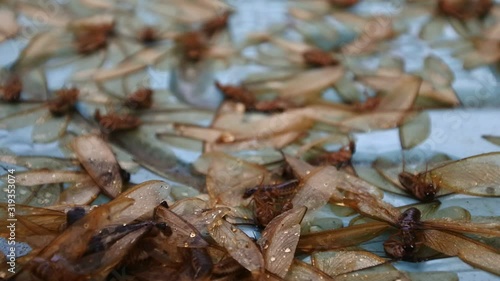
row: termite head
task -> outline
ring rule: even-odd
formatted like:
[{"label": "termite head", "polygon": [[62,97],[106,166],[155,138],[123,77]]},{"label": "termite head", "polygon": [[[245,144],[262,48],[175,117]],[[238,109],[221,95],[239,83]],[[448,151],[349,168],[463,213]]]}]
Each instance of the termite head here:
[{"label": "termite head", "polygon": [[71,88],[67,89],[61,89],[56,92],[56,97],[48,102],[48,108],[52,115],[57,116],[62,116],[68,113],[73,110],[74,106],[78,99],[79,93],[79,89],[75,88]]},{"label": "termite head", "polygon": [[153,101],[152,98],[153,94],[153,90],[149,88],[140,88],[130,95],[127,98],[125,102],[125,106],[132,109],[147,109],[151,107]]},{"label": "termite head", "polygon": [[339,64],[339,61],[333,57],[329,53],[319,49],[311,49],[306,51],[302,54],[303,60],[304,58],[305,63],[312,67],[323,67],[337,65]]},{"label": "termite head", "polygon": [[21,79],[16,75],[11,75],[5,82],[3,86],[1,87],[0,88],[2,91],[2,100],[3,100],[10,103],[14,103],[19,101],[20,99],[23,86]]},{"label": "termite head", "polygon": [[490,11],[493,6],[493,0],[438,0],[438,13],[448,16],[456,18],[460,20],[466,20],[474,18],[482,18],[489,14]]},{"label": "termite head", "polygon": [[407,172],[403,172],[399,174],[398,178],[401,184],[405,189],[408,192],[414,196],[414,197],[423,202],[430,202],[434,200],[437,193],[437,185],[427,175],[427,173],[424,173],[416,175]]}]

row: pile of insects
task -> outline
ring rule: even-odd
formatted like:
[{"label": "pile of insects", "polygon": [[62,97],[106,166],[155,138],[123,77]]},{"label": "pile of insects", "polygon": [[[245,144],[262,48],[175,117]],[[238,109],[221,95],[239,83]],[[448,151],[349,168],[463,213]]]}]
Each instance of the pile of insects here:
[{"label": "pile of insects", "polygon": [[[468,205],[495,209],[500,195],[500,149],[460,158],[437,151],[422,150],[422,144],[434,137],[431,124],[435,110],[454,112],[476,105],[477,95],[455,91],[456,72],[440,54],[445,50],[465,74],[488,66],[493,73],[500,61],[500,7],[493,0],[400,1],[385,10],[368,8],[387,4],[379,0],[283,0],[287,20],[239,35],[244,2],[216,0],[91,0],[52,1],[0,0],[0,49],[16,52],[2,52],[0,75],[0,247],[0,280],[108,280],[459,280],[461,272],[447,267],[408,271],[408,264],[454,260],[467,271],[493,278],[500,276],[500,216],[479,214]],[[381,154],[373,142],[374,154],[367,158],[359,153],[357,137],[372,132],[397,132],[400,146]],[[398,50],[409,48],[409,38],[427,50],[417,68]],[[500,147],[500,132],[490,131],[478,140]]]}]

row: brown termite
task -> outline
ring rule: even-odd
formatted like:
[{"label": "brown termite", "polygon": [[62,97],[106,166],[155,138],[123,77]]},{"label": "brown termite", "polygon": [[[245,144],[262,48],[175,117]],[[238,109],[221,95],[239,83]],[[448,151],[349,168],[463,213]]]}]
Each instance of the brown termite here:
[{"label": "brown termite", "polygon": [[352,156],[355,152],[355,142],[351,140],[348,145],[341,147],[338,151],[330,152],[325,151],[325,152],[317,156],[316,158],[312,159],[311,164],[330,165],[340,168],[351,163]]},{"label": "brown termite", "polygon": [[78,53],[86,55],[107,47],[108,41],[109,38],[114,35],[114,22],[110,22],[112,23],[93,24],[77,26],[74,32],[74,40],[76,49]]},{"label": "brown termite", "polygon": [[254,108],[257,101],[253,93],[244,87],[242,86],[223,85],[216,80],[215,85],[221,92],[224,96],[225,99],[244,104],[246,108]]},{"label": "brown termite", "polygon": [[49,111],[55,116],[62,116],[68,113],[73,110],[74,106],[78,99],[79,93],[79,89],[75,88],[71,88],[67,89],[63,89],[59,90],[55,93],[56,97],[53,99],[48,101],[47,104]]},{"label": "brown termite", "polygon": [[437,5],[438,13],[448,16],[456,18],[460,20],[466,20],[474,18],[482,18],[488,15],[494,4],[492,0],[439,0]]},{"label": "brown termite", "polygon": [[130,130],[138,128],[141,124],[141,120],[133,115],[127,114],[122,114],[110,113],[105,115],[101,115],[99,110],[96,110],[94,116],[95,120],[99,123],[100,127],[106,131],[106,132],[110,133],[118,131]]},{"label": "brown termite", "polygon": [[151,108],[153,100],[152,98],[153,94],[153,90],[149,88],[141,88],[127,96],[127,97],[124,103],[125,106],[131,109],[147,109]]},{"label": "brown termite", "polygon": [[254,211],[257,224],[261,226],[265,226],[275,217],[284,212],[293,208],[291,201],[291,199],[297,189],[299,181],[295,179],[283,183],[271,185],[261,185],[261,186],[248,189],[243,195],[244,199],[253,196],[252,200],[254,203]]},{"label": "brown termite", "polygon": [[225,99],[244,104],[247,111],[256,111],[269,113],[276,112],[281,112],[287,109],[296,107],[292,102],[282,99],[278,98],[273,100],[266,100],[258,101],[255,96],[255,94],[243,86],[223,85],[216,80],[215,85],[223,94]]},{"label": "brown termite", "polygon": [[384,242],[384,249],[387,254],[399,260],[409,260],[413,259],[414,255],[418,250],[421,243],[418,239],[416,233],[417,227],[420,222],[421,214],[420,210],[412,207],[403,212],[398,219],[398,223],[399,231],[395,234],[391,236],[388,240]]},{"label": "brown termite", "polygon": [[197,31],[187,32],[182,34],[176,38],[177,45],[185,61],[194,63],[200,61],[203,57],[208,49],[206,36],[202,33]]},{"label": "brown termite", "polygon": [[406,191],[422,202],[429,202],[434,200],[436,195],[438,191],[438,187],[437,185],[427,172],[420,173],[415,175],[409,172],[403,171],[398,176],[399,181]]},{"label": "brown termite", "polygon": [[472,265],[496,274],[500,274],[497,261],[500,256],[497,249],[466,236],[463,234],[471,234],[484,237],[498,237],[500,231],[497,224],[472,222],[467,219],[467,215],[458,210],[460,218],[456,220],[448,218],[422,220],[420,211],[412,206],[403,212],[380,199],[366,194],[347,193],[343,203],[364,215],[376,220],[369,222],[352,224],[348,227],[301,235],[297,249],[309,252],[343,248],[360,244],[378,236],[389,228],[395,228],[396,233],[388,239],[384,245],[386,253],[396,258],[411,261],[417,261],[429,258],[429,253],[420,251],[421,246],[425,246],[448,256],[455,256]]},{"label": "brown termite", "polygon": [[311,49],[302,53],[302,56],[306,64],[312,67],[322,67],[338,65],[339,61],[332,56],[331,54],[320,49]]},{"label": "brown termite", "polygon": [[23,86],[21,79],[16,75],[11,75],[4,83],[0,88],[2,92],[2,100],[6,102],[13,103],[18,102],[20,99]]}]

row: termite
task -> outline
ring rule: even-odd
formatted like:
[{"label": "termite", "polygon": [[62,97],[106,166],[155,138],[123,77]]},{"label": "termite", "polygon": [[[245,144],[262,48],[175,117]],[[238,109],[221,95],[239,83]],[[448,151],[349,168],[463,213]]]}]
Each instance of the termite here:
[{"label": "termite", "polygon": [[19,101],[20,99],[23,86],[21,79],[16,75],[11,75],[0,88],[2,91],[2,100],[10,103],[14,103]]},{"label": "termite", "polygon": [[55,116],[62,116],[70,112],[73,108],[78,99],[79,94],[79,90],[76,88],[72,88],[68,89],[62,89],[56,92],[56,97],[47,103],[49,111]]},{"label": "termite", "polygon": [[310,49],[301,54],[303,55],[302,56],[306,64],[307,64],[312,67],[322,67],[338,65],[339,61],[336,59],[329,53],[319,49]]},{"label": "termite", "polygon": [[106,115],[101,115],[99,110],[96,110],[94,116],[95,120],[99,123],[100,127],[104,129],[106,132],[111,133],[117,131],[137,129],[141,124],[141,120],[133,115],[127,114],[118,115],[120,114],[111,113]]}]

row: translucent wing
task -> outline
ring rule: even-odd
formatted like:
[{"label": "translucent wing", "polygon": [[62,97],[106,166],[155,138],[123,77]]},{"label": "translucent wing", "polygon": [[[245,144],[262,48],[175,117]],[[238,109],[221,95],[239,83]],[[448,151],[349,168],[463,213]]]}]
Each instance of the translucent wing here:
[{"label": "translucent wing", "polygon": [[469,238],[456,234],[449,233],[437,230],[425,230],[423,233],[423,241],[425,245],[433,249],[450,256],[457,256],[465,262],[489,272],[500,275],[500,269],[498,266],[498,260],[500,260],[500,255],[497,249],[492,248]]},{"label": "translucent wing", "polygon": [[297,248],[302,252],[309,252],[331,250],[336,249],[340,249],[362,243],[376,237],[386,230],[390,226],[386,223],[380,222],[372,222],[351,226],[344,228],[324,231],[303,235],[300,239]]},{"label": "translucent wing", "polygon": [[448,190],[466,194],[486,196],[500,196],[500,152],[493,152],[474,156],[453,162],[434,169],[429,172],[433,181],[441,188]]},{"label": "translucent wing", "polygon": [[120,173],[120,168],[116,159],[111,149],[105,141],[96,135],[86,135],[74,139],[73,144],[73,148],[79,160],[89,174],[103,190],[110,197],[114,198],[121,193],[123,184]]},{"label": "translucent wing", "polygon": [[235,226],[229,223],[220,217],[219,219],[214,221],[209,227],[210,236],[220,245],[225,248],[232,257],[248,270],[255,274],[259,274],[264,268],[264,259],[258,247],[250,237],[249,237],[242,231]]},{"label": "translucent wing", "polygon": [[156,211],[156,215],[161,222],[166,222],[172,230],[172,234],[168,238],[175,242],[173,244],[178,247],[197,247],[202,248],[208,246],[208,243],[204,240],[202,236],[195,227],[178,215],[168,209],[160,207]]},{"label": "translucent wing", "polygon": [[267,226],[258,242],[261,246],[264,258],[266,270],[283,278],[285,277],[294,258],[295,248],[299,240],[300,234],[300,223],[306,211],[306,207],[299,207],[288,211],[274,218]]}]

